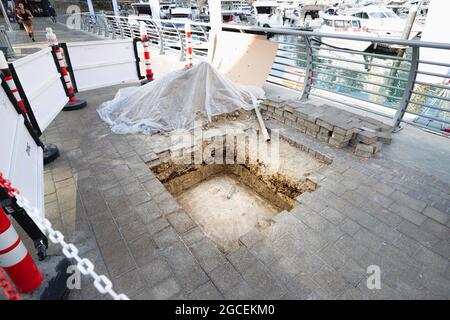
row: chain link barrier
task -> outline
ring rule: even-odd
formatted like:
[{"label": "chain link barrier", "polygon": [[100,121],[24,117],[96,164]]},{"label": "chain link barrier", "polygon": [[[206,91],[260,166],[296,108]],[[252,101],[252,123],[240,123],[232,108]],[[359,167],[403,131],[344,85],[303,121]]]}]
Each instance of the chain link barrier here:
[{"label": "chain link barrier", "polygon": [[21,297],[15,290],[8,279],[6,277],[3,272],[4,271],[0,269],[0,289],[1,287],[4,294],[8,300],[19,300],[23,299]]},{"label": "chain link barrier", "polygon": [[[93,263],[88,258],[81,258],[78,254],[79,250],[73,243],[67,243],[64,239],[64,235],[59,231],[53,229],[50,221],[44,217],[41,217],[37,208],[32,207],[27,199],[21,196],[19,190],[12,187],[11,182],[4,178],[0,171],[0,186],[7,190],[9,196],[16,199],[16,203],[26,211],[40,229],[46,234],[52,243],[61,245],[63,254],[68,258],[76,260],[78,270],[85,276],[90,276],[93,280],[94,287],[102,294],[108,294],[115,300],[130,300],[125,294],[119,294],[114,291],[112,287],[112,282],[104,275],[100,275],[95,272]],[[0,276],[0,282],[2,279]]]}]

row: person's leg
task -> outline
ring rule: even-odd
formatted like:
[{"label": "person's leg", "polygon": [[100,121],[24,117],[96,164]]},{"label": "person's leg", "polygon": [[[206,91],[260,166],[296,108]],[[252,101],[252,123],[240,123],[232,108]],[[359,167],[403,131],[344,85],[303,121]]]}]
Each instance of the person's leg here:
[{"label": "person's leg", "polygon": [[24,21],[23,24],[25,29],[29,36],[32,40],[33,41],[35,41],[34,36],[33,26],[31,22],[32,21]]},{"label": "person's leg", "polygon": [[35,41],[34,36],[34,30],[32,22],[30,21],[29,29],[30,31],[30,35],[33,42]]}]

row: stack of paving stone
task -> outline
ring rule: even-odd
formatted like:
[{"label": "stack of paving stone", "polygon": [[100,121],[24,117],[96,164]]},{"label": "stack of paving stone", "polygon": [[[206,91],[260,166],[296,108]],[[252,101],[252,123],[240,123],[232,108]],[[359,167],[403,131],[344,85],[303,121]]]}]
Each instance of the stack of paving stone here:
[{"label": "stack of paving stone", "polygon": [[277,98],[270,98],[261,102],[260,109],[263,114],[284,123],[289,126],[293,127],[309,136],[331,145],[337,148],[343,148],[349,146],[356,155],[365,158],[371,158],[381,150],[382,143],[391,143],[391,132],[390,127],[380,121],[367,117],[362,116],[334,107],[327,105],[318,105],[290,100],[285,101]]}]

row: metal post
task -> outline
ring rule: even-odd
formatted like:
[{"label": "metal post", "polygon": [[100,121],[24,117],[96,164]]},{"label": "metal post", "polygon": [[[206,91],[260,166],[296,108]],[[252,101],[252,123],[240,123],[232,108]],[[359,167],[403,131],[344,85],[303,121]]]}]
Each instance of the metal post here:
[{"label": "metal post", "polygon": [[409,74],[408,78],[408,82],[406,84],[402,98],[399,104],[399,107],[394,117],[393,122],[392,131],[394,132],[398,131],[400,124],[407,109],[409,102],[411,98],[414,87],[418,69],[419,61],[419,46],[412,46],[412,54]]},{"label": "metal post", "polygon": [[119,12],[117,0],[112,0],[113,9],[114,13],[115,16],[119,16]]},{"label": "metal post", "polygon": [[185,50],[186,52],[185,44],[181,35],[181,33],[180,31],[175,24],[172,24],[175,29],[178,36],[179,41],[180,45],[180,61],[185,61]]},{"label": "metal post", "polygon": [[95,17],[95,13],[94,8],[92,2],[92,0],[87,0],[88,7],[89,11],[89,15],[92,17]]},{"label": "metal post", "polygon": [[305,35],[303,37],[305,45],[305,50],[307,57],[305,74],[304,81],[304,87],[301,96],[300,100],[305,100],[309,98],[309,95],[312,87],[312,83],[313,79],[312,80],[313,72],[313,55],[310,38],[309,37]]},{"label": "metal post", "polygon": [[13,31],[11,24],[9,20],[9,18],[6,11],[4,7],[3,1],[0,1],[0,4],[1,10],[5,20],[5,24],[7,25],[8,29],[8,31]]},{"label": "metal post", "polygon": [[209,33],[208,46],[208,59],[210,63],[213,60],[214,54],[215,45],[217,41],[218,34],[222,31],[222,21],[221,4],[221,0],[209,0],[208,2],[210,17],[210,24],[211,28]]},{"label": "metal post", "polygon": [[164,44],[163,33],[159,26],[156,23],[155,26],[155,30],[157,31],[159,39],[160,49],[160,54],[165,54]]}]

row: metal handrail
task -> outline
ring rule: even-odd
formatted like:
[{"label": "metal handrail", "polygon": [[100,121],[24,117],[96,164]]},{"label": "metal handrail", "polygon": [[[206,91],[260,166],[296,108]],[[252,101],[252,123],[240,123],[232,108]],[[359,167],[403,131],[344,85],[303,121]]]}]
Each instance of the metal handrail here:
[{"label": "metal handrail", "polygon": [[[316,91],[328,92],[365,102],[365,106],[359,106],[329,97],[329,100],[379,115],[391,117],[394,131],[403,123],[412,123],[403,119],[406,114],[423,117],[437,122],[440,117],[420,113],[420,111],[429,108],[442,112],[450,112],[446,106],[448,99],[437,94],[437,90],[450,90],[450,86],[442,84],[435,84],[416,78],[419,74],[433,77],[450,78],[446,74],[419,69],[419,65],[426,64],[450,68],[450,63],[444,63],[419,59],[419,48],[447,49],[450,55],[450,44],[421,41],[326,33],[301,30],[222,24],[222,30],[267,35],[270,40],[279,43],[279,49],[266,82],[299,91],[300,99],[308,99],[309,95],[324,97]],[[98,25],[86,14],[81,14],[85,16],[82,25],[90,31],[95,31],[99,34],[104,33],[105,37],[137,37],[137,23],[145,21],[152,46],[159,46],[161,55],[168,51],[179,54],[180,61],[185,59],[185,32],[183,23],[171,20],[120,17],[103,14]],[[319,42],[323,38],[370,42],[376,44],[401,46],[407,53],[404,57],[375,52],[363,52],[337,48],[327,46]],[[207,54],[210,24],[202,22],[190,22],[192,32],[197,34],[199,38],[196,42],[203,47],[193,47],[193,54],[199,59],[204,59]],[[427,103],[427,99],[436,99],[444,103],[444,108]],[[420,97],[420,101],[414,101],[413,96]],[[396,110],[395,116],[392,116],[392,109]],[[342,55],[351,55],[349,58]],[[442,119],[443,124],[448,123]],[[294,41],[290,42],[289,36]]]}]

